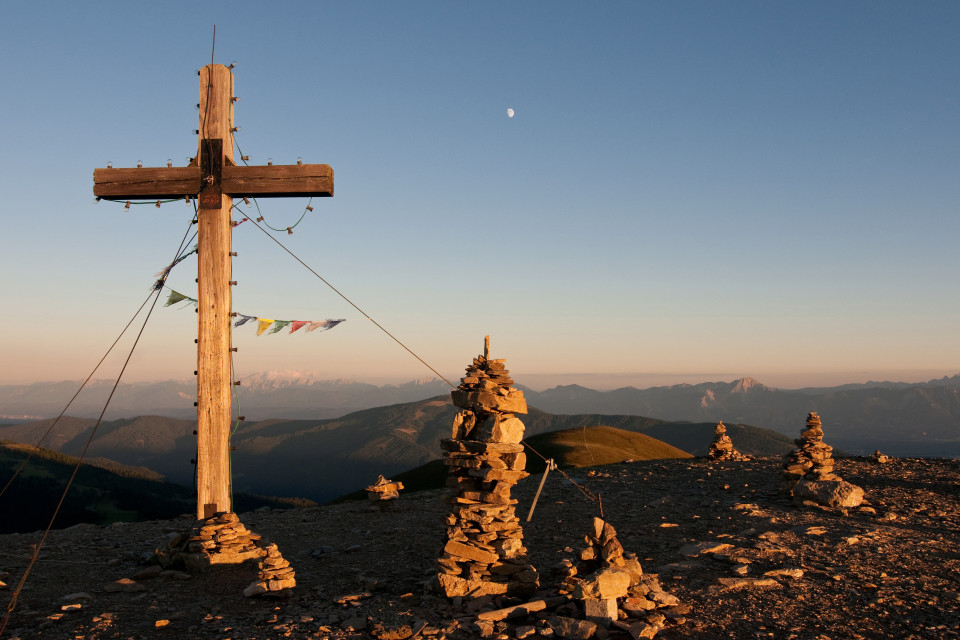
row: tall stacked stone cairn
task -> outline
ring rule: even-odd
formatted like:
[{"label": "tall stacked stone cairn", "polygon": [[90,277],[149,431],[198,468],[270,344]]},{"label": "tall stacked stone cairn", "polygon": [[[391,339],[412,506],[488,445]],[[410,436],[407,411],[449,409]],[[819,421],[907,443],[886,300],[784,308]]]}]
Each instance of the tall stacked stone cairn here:
[{"label": "tall stacked stone cairn", "polygon": [[663,590],[656,575],[644,573],[635,553],[625,552],[617,537],[614,527],[600,518],[594,517],[591,531],[585,537],[586,546],[580,553],[578,564],[568,560],[561,561],[557,568],[564,581],[561,593],[567,593],[582,603],[584,618],[605,627],[612,626],[627,632],[634,638],[652,638],[665,627],[684,622],[683,615],[690,611],[690,607],[681,605],[679,599]]},{"label": "tall stacked stone cairn", "polygon": [[399,497],[399,491],[404,488],[402,482],[394,482],[379,475],[377,482],[372,485],[365,488],[371,507],[376,510],[388,509],[395,506],[395,502]]},{"label": "tall stacked stone cairn", "polygon": [[783,479],[780,486],[780,493],[793,496],[795,503],[839,509],[859,506],[863,500],[864,492],[862,488],[844,481],[833,473],[835,463],[832,456],[832,447],[824,443],[820,417],[816,412],[810,412],[807,417],[805,429],[801,433],[800,438],[795,440],[798,448],[785,455],[783,467]]},{"label": "tall stacked stone cairn", "polygon": [[721,420],[717,425],[715,431],[714,439],[710,446],[707,456],[710,460],[717,461],[745,461],[751,459],[735,449],[731,439],[726,433],[726,429]]},{"label": "tall stacked stone cairn", "polygon": [[221,512],[194,525],[179,557],[189,569],[204,570],[213,565],[235,565],[255,560],[259,561],[258,579],[243,591],[244,596],[264,595],[285,596],[296,584],[293,570],[289,562],[282,557],[276,545],[272,543],[263,548],[258,545],[261,537],[246,528],[234,512]]},{"label": "tall stacked stone cairn", "polygon": [[524,597],[536,592],[540,576],[527,559],[520,522],[515,513],[516,499],[511,498],[511,489],[521,479],[529,475],[524,471],[526,459],[521,443],[525,425],[514,415],[528,411],[522,391],[515,388],[503,360],[488,360],[489,344],[488,337],[483,356],[474,358],[458,388],[451,392],[453,404],[462,410],[453,419],[452,438],[441,441],[449,476],[446,482],[448,489],[443,501],[450,506],[446,517],[447,541],[437,562],[439,570],[437,580],[440,591],[448,597],[476,597],[506,595]]}]

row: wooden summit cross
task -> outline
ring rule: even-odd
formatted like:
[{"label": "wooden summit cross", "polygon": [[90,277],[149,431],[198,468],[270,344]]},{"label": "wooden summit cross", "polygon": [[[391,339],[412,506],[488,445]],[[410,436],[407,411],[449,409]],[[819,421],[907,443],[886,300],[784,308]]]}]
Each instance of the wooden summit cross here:
[{"label": "wooden summit cross", "polygon": [[138,199],[157,200],[184,197],[198,197],[198,254],[197,481],[197,517],[204,520],[219,512],[231,511],[229,448],[231,413],[231,284],[232,197],[296,197],[333,195],[333,170],[326,164],[238,166],[233,162],[233,116],[234,104],[232,71],[225,66],[211,64],[200,70],[198,148],[197,155],[187,167],[131,168],[94,169],[94,195],[101,199],[124,201]]}]

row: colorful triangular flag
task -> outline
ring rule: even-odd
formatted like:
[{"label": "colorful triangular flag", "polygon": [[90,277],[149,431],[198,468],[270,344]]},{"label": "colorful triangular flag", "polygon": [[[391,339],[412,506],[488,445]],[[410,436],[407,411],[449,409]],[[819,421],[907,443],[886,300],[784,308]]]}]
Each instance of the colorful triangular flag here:
[{"label": "colorful triangular flag", "polygon": [[273,327],[270,331],[271,334],[276,333],[280,331],[291,323],[291,321],[276,320]]},{"label": "colorful triangular flag", "polygon": [[345,319],[340,319],[336,320],[312,321],[306,329],[307,332],[311,332],[317,330],[328,330],[345,321]]},{"label": "colorful triangular flag", "polygon": [[290,332],[291,334],[310,323],[310,321],[292,321],[291,326]]},{"label": "colorful triangular flag", "polygon": [[262,335],[270,326],[274,321],[273,319],[257,318],[258,322],[258,326],[257,335]]},{"label": "colorful triangular flag", "polygon": [[195,305],[197,304],[197,300],[189,297],[174,290],[170,289],[170,293],[164,306],[170,306],[176,304],[180,302],[185,301],[192,303]]}]

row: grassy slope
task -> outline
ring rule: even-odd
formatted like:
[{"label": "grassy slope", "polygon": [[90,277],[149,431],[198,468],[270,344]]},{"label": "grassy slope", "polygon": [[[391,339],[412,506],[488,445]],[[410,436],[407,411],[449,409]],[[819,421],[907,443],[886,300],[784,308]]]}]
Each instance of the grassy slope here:
[{"label": "grassy slope", "polygon": [[[630,460],[643,460],[693,457],[689,453],[645,434],[628,431],[607,426],[593,426],[546,433],[533,436],[527,439],[528,445],[545,457],[553,458],[560,467],[580,467],[604,465]],[[527,471],[533,473],[542,471],[545,465],[542,459],[535,454],[528,454]]]},{"label": "grassy slope", "polygon": [[[560,468],[572,468],[610,464],[629,460],[646,460],[668,458],[688,458],[692,455],[647,435],[605,426],[593,426],[542,433],[526,439],[527,444],[546,458],[553,458]],[[447,469],[442,460],[434,460],[394,476],[391,480],[403,482],[405,492],[443,488],[447,475]],[[531,474],[542,473],[546,463],[538,455],[528,450],[526,470]],[[332,503],[366,499],[366,491],[358,490],[337,498]]]}]

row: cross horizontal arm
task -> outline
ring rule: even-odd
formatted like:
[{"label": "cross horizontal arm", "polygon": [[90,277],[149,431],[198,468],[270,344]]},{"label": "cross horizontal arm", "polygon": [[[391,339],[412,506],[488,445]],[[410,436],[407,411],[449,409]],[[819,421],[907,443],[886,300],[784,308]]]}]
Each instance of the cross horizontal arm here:
[{"label": "cross horizontal arm", "polygon": [[299,164],[294,165],[242,166],[224,166],[222,170],[222,193],[235,197],[333,197],[334,177],[332,168],[326,164]]},{"label": "cross horizontal arm", "polygon": [[166,199],[197,195],[201,189],[202,175],[200,167],[190,166],[186,167],[134,168],[103,168],[94,170],[94,196],[109,200],[125,200],[141,198],[154,199]]},{"label": "cross horizontal arm", "polygon": [[[235,197],[333,197],[334,176],[332,168],[326,164],[299,164],[294,165],[240,166],[225,165],[222,169],[222,193]],[[202,169],[197,166],[182,167],[136,168],[106,168],[94,170],[94,196],[109,200],[150,199],[163,199],[196,196],[203,186]]]}]

